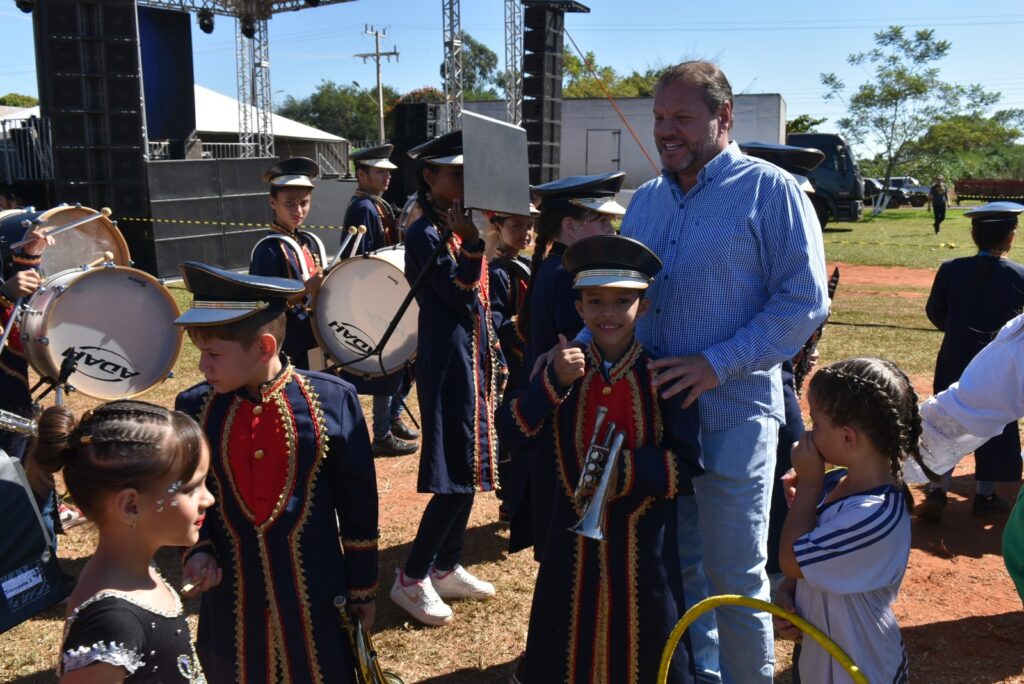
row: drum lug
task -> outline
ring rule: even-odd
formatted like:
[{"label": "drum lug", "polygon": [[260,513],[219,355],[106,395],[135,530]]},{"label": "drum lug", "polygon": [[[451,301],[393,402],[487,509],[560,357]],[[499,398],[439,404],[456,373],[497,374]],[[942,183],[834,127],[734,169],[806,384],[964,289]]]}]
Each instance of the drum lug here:
[{"label": "drum lug", "polygon": [[48,337],[47,336],[43,336],[36,339],[37,342],[48,346],[50,341]]},{"label": "drum lug", "polygon": [[171,379],[174,378],[174,371],[169,371],[167,375],[167,379]]},{"label": "drum lug", "polygon": [[65,290],[67,288],[63,285],[58,285],[54,287],[54,292],[58,295],[62,294]]}]

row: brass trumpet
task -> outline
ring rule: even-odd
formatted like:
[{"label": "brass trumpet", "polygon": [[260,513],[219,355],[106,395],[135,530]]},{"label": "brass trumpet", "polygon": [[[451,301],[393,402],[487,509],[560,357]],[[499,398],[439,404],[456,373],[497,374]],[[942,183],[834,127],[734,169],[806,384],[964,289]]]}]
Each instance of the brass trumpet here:
[{"label": "brass trumpet", "polygon": [[369,632],[364,629],[362,621],[350,615],[347,609],[347,599],[343,596],[337,596],[334,600],[334,605],[338,612],[341,625],[348,637],[355,660],[355,681],[359,684],[405,684],[403,679],[396,674],[382,669],[376,652],[373,647]]},{"label": "brass trumpet", "polygon": [[38,430],[38,426],[35,420],[13,413],[4,410],[0,410],[0,430],[4,430],[17,433],[31,437],[36,435]]},{"label": "brass trumpet", "polygon": [[[614,472],[625,437],[625,432],[616,430],[615,422],[610,423],[603,439],[601,439],[601,431],[608,411],[606,407],[598,407],[594,429],[588,451],[582,465],[579,481],[573,499],[575,504],[584,506],[584,513],[576,524],[571,527],[570,531],[598,541],[604,541],[603,524],[604,513],[610,495],[611,477]],[[594,492],[587,498],[583,493],[592,488]]]}]

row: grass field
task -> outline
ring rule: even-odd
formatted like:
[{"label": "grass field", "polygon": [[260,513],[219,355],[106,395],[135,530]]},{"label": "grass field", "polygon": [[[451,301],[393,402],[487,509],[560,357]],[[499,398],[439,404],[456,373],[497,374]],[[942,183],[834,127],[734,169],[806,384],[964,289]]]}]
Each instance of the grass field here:
[{"label": "grass field", "polygon": [[[494,496],[478,496],[468,534],[466,564],[499,587],[499,597],[486,604],[458,603],[456,622],[442,631],[414,626],[385,598],[394,567],[404,559],[426,498],[414,494],[416,457],[377,460],[381,513],[381,587],[376,642],[385,666],[400,673],[410,682],[504,682],[523,646],[536,567],[526,552],[510,557],[504,551],[506,532],[497,525],[497,508]],[[834,301],[832,321],[821,343],[821,363],[864,354],[891,358],[915,378],[930,378],[940,338],[922,313],[927,286],[846,285],[842,283]],[[952,209],[940,237],[933,235],[930,217],[924,210],[899,209],[861,223],[830,226],[825,235],[827,259],[832,262],[936,268],[942,260],[971,254],[968,222]],[[63,608],[58,605],[0,637],[0,681],[25,684],[54,681],[52,670],[60,643]],[[201,379],[196,369],[197,352],[187,339],[174,378],[145,397],[170,406],[176,393]],[[85,524],[61,538],[61,560],[72,574],[82,567],[95,541],[95,529]],[[789,644],[777,646],[779,682],[789,681]],[[169,552],[159,558],[168,578],[177,583],[179,575],[175,556]],[[179,287],[172,289],[180,304],[187,305],[189,294]],[[74,397],[73,406],[83,408],[91,403],[86,397]],[[196,603],[188,603],[194,626]]]}]

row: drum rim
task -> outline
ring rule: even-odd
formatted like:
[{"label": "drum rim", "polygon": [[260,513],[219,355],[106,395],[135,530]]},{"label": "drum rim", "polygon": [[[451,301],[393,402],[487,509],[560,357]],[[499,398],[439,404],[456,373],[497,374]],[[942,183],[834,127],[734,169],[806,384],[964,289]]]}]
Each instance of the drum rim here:
[{"label": "drum rim", "polygon": [[[123,234],[115,222],[108,217],[100,215],[95,220],[104,223],[109,230],[120,254],[115,254],[115,263],[122,267],[130,267],[132,262],[130,250]],[[22,213],[34,214],[37,219],[48,221],[52,215],[62,211],[75,210],[96,211],[90,207],[70,205],[62,205],[43,210],[34,209],[30,211],[22,208]],[[28,227],[22,234],[22,240],[33,229]],[[64,269],[46,277],[53,277],[70,269]],[[0,220],[13,218],[14,214],[7,216],[0,217]],[[120,263],[122,258],[125,263]]]},{"label": "drum rim", "polygon": [[[323,285],[331,275],[345,264],[355,260],[372,259],[383,262],[399,271],[404,277],[404,273],[394,264],[383,258],[375,257],[376,252],[384,250],[397,251],[396,246],[390,246],[373,251],[367,256],[360,256],[338,262],[329,267],[324,274],[321,284],[310,303],[309,312],[312,330],[318,346],[325,357],[335,363],[341,363],[330,350],[320,332],[317,317],[318,305]],[[387,378],[404,371],[415,362],[418,350],[418,343],[408,359],[402,365],[384,372],[372,372],[355,369],[353,365],[337,368],[333,372],[346,374],[357,378],[368,379]],[[417,319],[419,310],[417,302],[413,299],[404,316],[409,316],[414,306]]]},{"label": "drum rim", "polygon": [[[43,286],[47,286],[52,281],[67,274],[79,271],[80,275],[71,281],[76,282],[80,279],[91,277],[96,273],[113,270],[128,271],[133,275],[138,275],[156,286],[155,291],[159,292],[171,305],[174,318],[181,316],[181,310],[167,286],[148,273],[128,266],[112,265],[103,265],[86,269],[78,268],[69,268],[52,275],[44,281]],[[73,382],[70,383],[76,391],[91,398],[103,401],[110,401],[135,398],[164,383],[180,358],[184,341],[184,330],[177,326],[171,326],[176,339],[172,356],[168,364],[157,378],[162,377],[138,392],[112,397],[96,395],[85,390]],[[22,341],[26,359],[36,373],[42,375],[33,360],[32,349],[43,347],[49,361],[53,364],[56,359],[52,353],[50,345],[43,345],[30,341]],[[50,302],[56,302],[57,298],[51,298]],[[59,368],[60,364],[55,362],[54,367]]]}]

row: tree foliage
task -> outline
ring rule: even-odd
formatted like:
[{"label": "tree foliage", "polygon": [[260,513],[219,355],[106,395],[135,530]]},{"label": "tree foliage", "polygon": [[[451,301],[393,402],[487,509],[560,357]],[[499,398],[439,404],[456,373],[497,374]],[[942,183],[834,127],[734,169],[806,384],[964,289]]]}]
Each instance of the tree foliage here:
[{"label": "tree foliage", "polygon": [[816,127],[826,122],[828,118],[816,118],[807,114],[802,114],[786,122],[786,135],[793,134],[815,132]]},{"label": "tree foliage", "polygon": [[591,98],[604,98],[605,94],[599,83],[598,79],[612,96],[617,98],[638,97],[652,97],[655,85],[662,71],[660,68],[649,68],[642,73],[635,70],[626,76],[619,75],[611,66],[601,66],[596,63],[596,58],[593,52],[587,52],[582,59],[567,49],[563,55],[563,97],[568,99]]},{"label": "tree foliage", "polygon": [[[854,143],[870,143],[877,149],[884,163],[884,187],[888,187],[895,168],[906,160],[912,143],[937,123],[955,115],[980,116],[1000,98],[998,94],[985,91],[980,85],[962,86],[941,81],[937,64],[950,52],[950,41],[937,39],[932,29],[917,30],[911,37],[898,25],[873,34],[875,47],[870,50],[849,55],[847,61],[851,66],[869,67],[872,75],[869,81],[860,85],[846,101],[848,115],[838,121],[840,129]],[[826,89],[825,100],[844,100],[845,84],[833,73],[821,74],[821,80]]]},{"label": "tree foliage", "polygon": [[27,108],[36,106],[39,102],[37,98],[27,95],[11,92],[0,97],[0,106],[6,106]]},{"label": "tree foliage", "polygon": [[[498,89],[504,87],[503,77],[498,71],[498,55],[485,45],[476,40],[470,34],[463,32],[462,37],[463,84],[463,95],[465,100],[493,100],[498,98]],[[440,66],[440,74],[443,81],[446,77],[446,65],[443,61]]]},{"label": "tree foliage", "polygon": [[[362,88],[352,85],[338,85],[331,81],[322,81],[313,94],[305,98],[297,99],[289,95],[277,110],[278,114],[330,133],[354,140],[375,140],[378,134],[378,109],[376,101],[376,89]],[[386,113],[391,110],[399,94],[386,84],[383,88]]]}]

